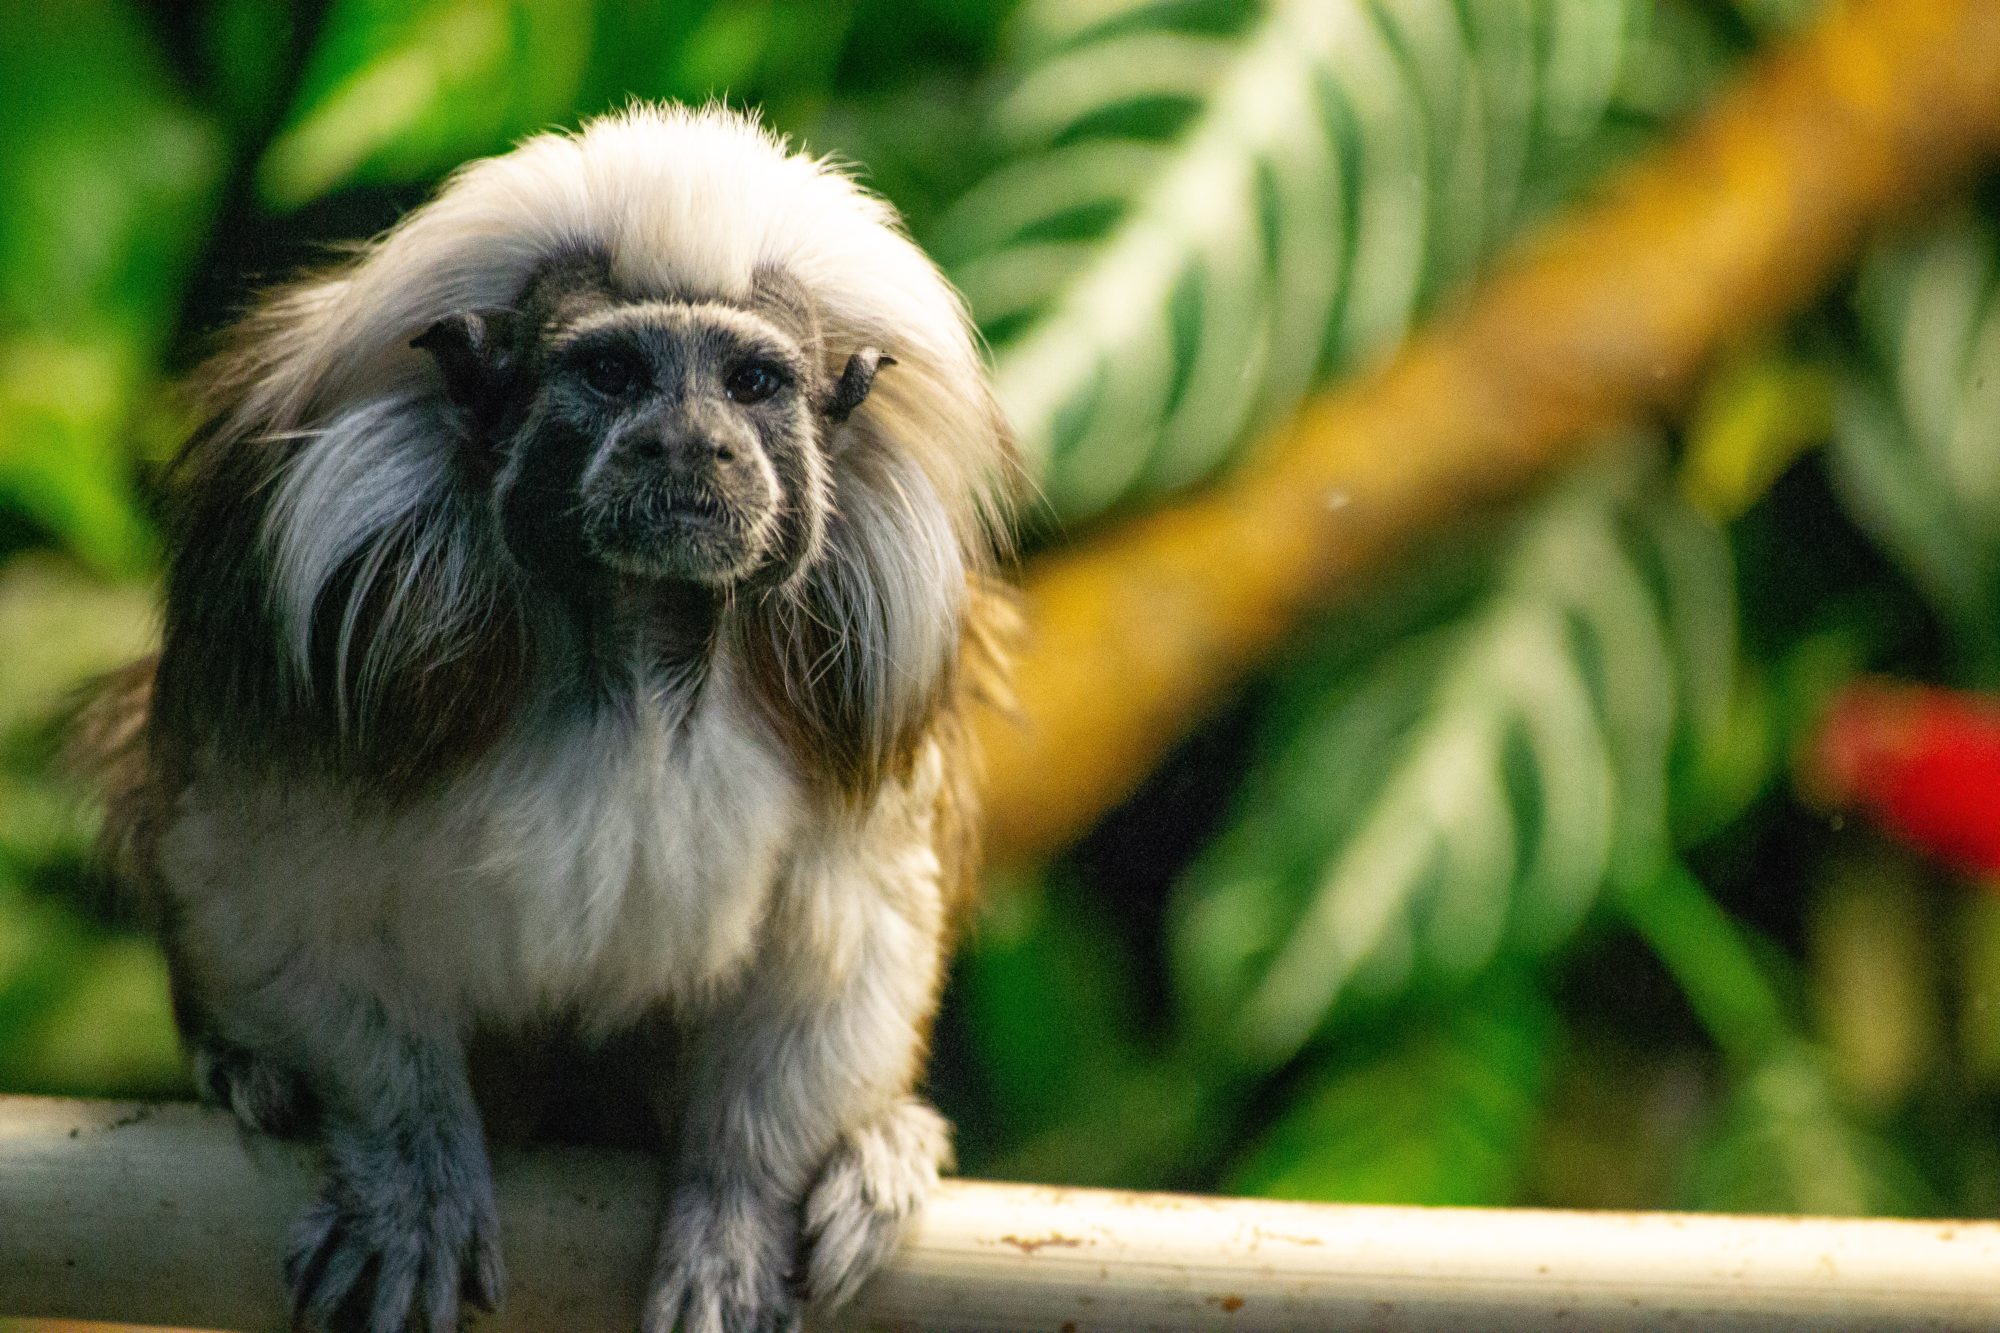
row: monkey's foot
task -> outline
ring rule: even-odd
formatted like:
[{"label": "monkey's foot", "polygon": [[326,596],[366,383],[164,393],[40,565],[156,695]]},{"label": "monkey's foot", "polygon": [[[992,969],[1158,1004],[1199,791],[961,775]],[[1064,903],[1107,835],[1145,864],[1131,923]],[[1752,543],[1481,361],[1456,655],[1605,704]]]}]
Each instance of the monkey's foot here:
[{"label": "monkey's foot", "polygon": [[806,1299],[816,1309],[830,1310],[848,1302],[865,1280],[891,1255],[951,1157],[948,1125],[930,1105],[915,1098],[900,1098],[878,1118],[844,1135],[808,1196],[804,1213],[804,1288]]},{"label": "monkey's foot", "polygon": [[497,1306],[504,1285],[497,1217],[483,1163],[434,1161],[418,1164],[387,1153],[336,1152],[334,1170],[322,1196],[293,1227],[285,1270],[293,1292],[294,1326],[348,1333],[404,1333],[411,1329],[456,1333],[460,1297],[486,1310]]},{"label": "monkey's foot", "polygon": [[313,1118],[312,1100],[302,1080],[289,1070],[242,1047],[205,1040],[195,1046],[190,1057],[196,1086],[204,1098],[230,1111],[240,1123],[251,1130],[283,1137],[295,1137],[309,1128]]},{"label": "monkey's foot", "polygon": [[796,1333],[800,1326],[800,1304],[789,1280],[796,1241],[795,1216],[746,1189],[691,1183],[676,1187],[669,1201],[653,1283],[642,1318],[642,1333]]}]

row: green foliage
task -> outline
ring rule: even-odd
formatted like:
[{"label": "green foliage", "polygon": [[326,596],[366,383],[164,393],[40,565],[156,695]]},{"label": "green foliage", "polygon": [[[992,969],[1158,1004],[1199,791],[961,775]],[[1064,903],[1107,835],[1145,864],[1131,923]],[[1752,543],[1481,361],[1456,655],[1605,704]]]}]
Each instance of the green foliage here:
[{"label": "green foliage", "polygon": [[113,0],[81,0],[74,4],[14,7],[0,49],[0,182],[0,253],[0,506],[39,525],[101,571],[130,573],[144,565],[148,539],[130,487],[123,438],[153,367],[210,206],[221,165],[216,131],[178,93],[137,14]]},{"label": "green foliage", "polygon": [[1791,1048],[1768,1060],[1734,1086],[1695,1150],[1688,1175],[1684,1205],[1693,1209],[1753,1213],[1803,1213],[1834,1216],[1881,1214],[1919,1216],[1934,1214],[1939,1203],[1895,1145],[1868,1129],[1839,1095],[1814,1052]]},{"label": "green foliage", "polygon": [[1543,955],[1573,932],[1614,869],[1657,859],[1664,840],[1667,761],[1676,720],[1716,716],[1730,660],[1728,566],[1716,535],[1663,494],[1658,470],[1631,458],[1574,482],[1540,504],[1494,557],[1489,585],[1455,616],[1346,671],[1329,670],[1325,655],[1305,654],[1286,669],[1262,757],[1244,786],[1240,815],[1180,886],[1174,954],[1192,1018],[1253,1067],[1281,1065],[1321,1029],[1349,988],[1380,998],[1423,980],[1465,980],[1502,955]]},{"label": "green foliage", "polygon": [[0,568],[0,712],[0,1089],[82,1093],[110,1089],[170,1093],[184,1089],[167,1012],[164,967],[152,946],[103,925],[41,889],[53,881],[74,885],[89,834],[79,795],[52,778],[47,723],[79,680],[128,660],[144,649],[151,635],[152,596],[144,586],[102,584],[60,561],[29,555]]},{"label": "green foliage", "polygon": [[1516,225],[1538,182],[1556,175],[1604,121],[1645,9],[1621,0],[1391,0],[1339,5],[1280,0],[1265,6],[1128,3],[1088,8],[1048,0],[1023,12],[1025,70],[992,114],[1002,164],[941,222],[936,237],[981,320],[1001,344],[996,373],[1001,399],[1059,517],[1074,519],[1187,485],[1224,465],[1250,429],[1285,411],[1315,379],[1378,354],[1402,335],[1415,313]]},{"label": "green foliage", "polygon": [[1946,620],[1968,673],[1989,684],[2000,681],[2000,235],[1991,218],[1966,211],[1923,234],[1876,247],[1864,265],[1854,298],[1862,333],[1855,374],[1844,380],[1832,450],[1838,477],[1856,517],[1909,572]]},{"label": "green foliage", "polygon": [[[1086,885],[1050,883],[1037,892],[1019,884],[994,886],[995,907],[982,917],[975,946],[965,952],[960,980],[981,1066],[992,1084],[991,1116],[1014,1135],[1058,1128],[1073,1101],[1108,1096],[1138,1071],[1132,1036],[1137,1014],[1130,960],[1118,947],[1109,923],[1089,904]],[[1060,1012],[1060,1022],[1050,1022],[1052,1008]]]},{"label": "green foliage", "polygon": [[283,208],[309,201],[353,180],[401,182],[425,178],[564,115],[582,82],[594,7],[583,0],[335,0],[306,69],[289,121],[259,163],[258,180],[267,198]]},{"label": "green foliage", "polygon": [[1225,1179],[1230,1191],[1288,1199],[1471,1206],[1508,1204],[1516,1197],[1554,1058],[1558,1021],[1551,999],[1530,972],[1504,970],[1488,976],[1449,1007],[1414,1011],[1375,1035],[1369,1050],[1346,1053],[1314,1074],[1284,1113],[1253,1145],[1245,1161]]}]

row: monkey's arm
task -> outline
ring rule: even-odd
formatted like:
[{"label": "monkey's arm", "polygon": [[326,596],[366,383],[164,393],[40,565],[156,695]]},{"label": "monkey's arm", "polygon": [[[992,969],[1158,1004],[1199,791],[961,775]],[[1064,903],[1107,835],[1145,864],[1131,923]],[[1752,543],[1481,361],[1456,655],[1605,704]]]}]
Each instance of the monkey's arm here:
[{"label": "monkey's arm", "polygon": [[429,1330],[456,1330],[460,1294],[489,1309],[498,1302],[504,1284],[498,1226],[486,1149],[456,1036],[392,1021],[370,997],[353,1000],[347,1021],[366,1033],[317,1084],[330,1170],[322,1197],[300,1220],[292,1236],[287,1266],[298,1306],[323,1325],[374,1266],[365,1327],[372,1333],[400,1333],[413,1310],[421,1310]]},{"label": "monkey's arm", "polygon": [[911,1094],[936,993],[943,917],[937,860],[926,839],[802,870],[773,917],[767,952],[754,960],[741,988],[704,1022],[683,1087],[675,1173],[644,1323],[645,1333],[756,1333],[794,1328],[800,1295],[817,1307],[837,1306],[887,1256],[948,1158],[948,1130],[936,1112]]},{"label": "monkey's arm", "polygon": [[320,941],[287,945],[280,963],[246,976],[242,946],[203,949],[199,912],[190,912],[180,949],[196,985],[205,1037],[301,1074],[317,1106],[329,1169],[321,1197],[298,1222],[290,1240],[287,1267],[297,1313],[310,1327],[363,1327],[370,1333],[402,1333],[413,1317],[432,1330],[455,1329],[460,1294],[488,1307],[498,1300],[503,1282],[489,1163],[458,1034],[445,1016],[399,980],[392,965],[359,947],[342,950]]}]

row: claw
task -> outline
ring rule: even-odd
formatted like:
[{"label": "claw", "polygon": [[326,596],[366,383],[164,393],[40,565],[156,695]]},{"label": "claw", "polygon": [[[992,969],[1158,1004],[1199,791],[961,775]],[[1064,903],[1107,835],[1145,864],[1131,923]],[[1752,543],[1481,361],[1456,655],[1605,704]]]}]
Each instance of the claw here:
[{"label": "claw", "polygon": [[[293,1329],[375,1333],[456,1333],[462,1296],[492,1309],[504,1283],[491,1199],[427,1192],[414,1183],[392,1192],[356,1192],[335,1179],[295,1225],[285,1271],[293,1290]],[[373,1197],[375,1207],[358,1202]]]},{"label": "claw", "polygon": [[294,1328],[307,1327],[315,1309],[315,1293],[322,1287],[325,1271],[338,1245],[339,1211],[330,1200],[320,1199],[303,1214],[293,1228],[284,1266],[285,1278],[292,1295],[291,1314]]},{"label": "claw", "polygon": [[[399,1256],[395,1262],[384,1261],[377,1271],[373,1301],[368,1322],[369,1333],[402,1333],[407,1324],[420,1271],[420,1265],[417,1255]],[[452,1325],[441,1325],[434,1322],[431,1326],[433,1331],[442,1329],[449,1333]]]},{"label": "claw", "polygon": [[800,1305],[788,1279],[797,1239],[795,1213],[766,1198],[744,1192],[720,1192],[696,1186],[684,1186],[671,1198],[661,1238],[659,1262],[642,1325],[644,1333],[789,1333],[799,1327]]},{"label": "claw", "polygon": [[[433,1262],[425,1276],[425,1308],[427,1327],[431,1333],[454,1333],[458,1325],[458,1274],[450,1265]],[[373,1333],[394,1333],[393,1330],[377,1328]],[[406,1311],[409,1303],[406,1298],[404,1305]]]},{"label": "claw", "polygon": [[490,1312],[496,1309],[503,1296],[506,1278],[501,1250],[490,1230],[476,1236],[474,1252],[464,1278],[464,1298],[480,1309]]}]

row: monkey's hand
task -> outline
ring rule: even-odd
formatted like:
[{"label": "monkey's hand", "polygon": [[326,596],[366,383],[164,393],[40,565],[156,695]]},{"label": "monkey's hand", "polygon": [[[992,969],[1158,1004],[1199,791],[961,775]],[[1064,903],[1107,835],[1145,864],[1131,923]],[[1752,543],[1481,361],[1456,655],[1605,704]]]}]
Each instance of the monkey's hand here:
[{"label": "monkey's hand", "polygon": [[295,1324],[321,1329],[378,1333],[403,1333],[409,1329],[456,1333],[460,1296],[489,1311],[499,1302],[504,1281],[489,1166],[476,1131],[470,1136],[399,1126],[383,1133],[329,1135],[330,1171],[322,1196],[298,1221],[290,1239],[286,1270],[293,1294]]},{"label": "monkey's hand", "polygon": [[827,1312],[845,1303],[893,1251],[950,1158],[948,1125],[927,1103],[902,1096],[878,1116],[841,1135],[799,1209],[765,1200],[743,1184],[687,1183],[674,1191],[662,1237],[660,1263],[642,1327],[648,1333],[786,1333],[799,1328],[802,1303]]},{"label": "monkey's hand", "polygon": [[675,1188],[670,1197],[654,1279],[642,1320],[642,1333],[796,1333],[800,1325],[800,1303],[790,1281],[797,1244],[797,1209],[785,1207],[783,1201],[740,1180],[735,1182],[689,1181]]},{"label": "monkey's hand", "polygon": [[880,1117],[844,1134],[808,1195],[804,1212],[804,1295],[815,1308],[833,1309],[848,1302],[867,1278],[891,1255],[951,1157],[949,1127],[930,1105],[914,1097],[898,1098]]}]

